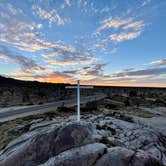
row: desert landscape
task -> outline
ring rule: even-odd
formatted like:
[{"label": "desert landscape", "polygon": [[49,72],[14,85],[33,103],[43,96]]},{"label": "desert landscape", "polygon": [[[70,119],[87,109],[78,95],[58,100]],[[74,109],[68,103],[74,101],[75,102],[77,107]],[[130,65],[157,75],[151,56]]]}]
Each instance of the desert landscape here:
[{"label": "desert landscape", "polygon": [[[56,108],[52,108],[30,115],[23,114],[22,118],[16,116],[11,120],[5,120],[0,123],[0,165],[12,165],[13,162],[16,162],[18,166],[27,165],[35,166],[40,165],[50,166],[57,165],[77,165],[78,160],[81,165],[111,165],[135,165],[133,166],[142,165],[154,166],[166,164],[166,90],[165,88],[111,87],[101,87],[97,86],[91,91],[95,96],[95,92],[99,94],[103,93],[102,98],[91,101],[87,101],[81,104],[81,123],[76,122],[76,103],[70,106],[63,105]],[[32,107],[32,105],[26,104],[31,101],[22,102],[22,106],[16,107],[17,104],[12,104],[12,98],[11,94],[7,96],[9,105],[8,104],[5,108],[3,102],[1,105],[1,110],[0,114],[6,111],[11,111],[22,108]],[[40,97],[36,96],[34,105],[44,105],[44,102],[48,102],[50,100],[43,102]],[[60,85],[54,85],[47,85],[48,91],[44,91],[45,95],[49,93],[49,89],[54,88],[58,91]],[[61,92],[65,97],[66,90],[64,89],[64,85],[61,85]],[[7,89],[4,84],[1,88],[1,99],[3,96],[3,89]],[[45,87],[45,83],[39,83],[40,90]],[[69,94],[73,96],[76,95],[76,90],[72,90]],[[8,87],[9,92],[17,86],[17,83],[14,86]],[[27,90],[28,96],[32,95],[30,90]],[[25,89],[27,88],[23,81],[21,82]],[[33,84],[33,82],[29,82],[28,86]],[[19,83],[19,90],[22,89]],[[56,101],[59,99],[55,98],[53,99]],[[22,100],[19,98],[18,102]]]},{"label": "desert landscape", "polygon": [[0,0],[0,166],[166,166],[166,45],[166,0]]}]

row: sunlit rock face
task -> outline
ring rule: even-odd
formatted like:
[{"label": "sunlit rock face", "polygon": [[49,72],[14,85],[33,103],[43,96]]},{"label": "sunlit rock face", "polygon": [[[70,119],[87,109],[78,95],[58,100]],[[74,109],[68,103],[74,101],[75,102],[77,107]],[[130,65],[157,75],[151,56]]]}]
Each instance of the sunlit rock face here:
[{"label": "sunlit rock face", "polygon": [[141,125],[115,118],[103,113],[99,115],[86,115],[82,116],[82,122],[80,123],[73,122],[73,118],[61,119],[61,122],[54,121],[40,122],[36,126],[34,125],[28,132],[9,143],[7,147],[0,152],[0,166],[13,166],[14,162],[18,166],[57,166],[61,165],[66,166],[92,166],[90,165],[99,166],[165,166],[162,164],[166,162],[165,153],[165,136],[161,134],[157,131]]},{"label": "sunlit rock face", "polygon": [[19,165],[25,165],[25,163],[28,165],[36,165],[42,163],[47,160],[51,157],[56,155],[66,150],[79,146],[94,142],[92,137],[93,131],[92,124],[82,124],[72,123],[65,126],[60,126],[48,129],[49,130],[41,130],[30,132],[27,138],[27,135],[18,141],[8,146],[3,152],[0,159],[0,163],[8,165],[12,165],[13,162],[15,162]]}]

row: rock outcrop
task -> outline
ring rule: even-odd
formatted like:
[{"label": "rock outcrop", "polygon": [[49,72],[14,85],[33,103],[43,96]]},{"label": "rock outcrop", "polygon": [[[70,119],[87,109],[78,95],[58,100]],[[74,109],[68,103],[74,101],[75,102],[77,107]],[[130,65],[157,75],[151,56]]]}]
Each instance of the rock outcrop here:
[{"label": "rock outcrop", "polygon": [[104,144],[98,143],[94,143],[92,144],[87,144],[87,145],[75,148],[65,151],[54,157],[50,159],[44,164],[40,165],[41,166],[58,166],[62,165],[67,166],[87,166],[94,165],[96,161],[99,158],[106,152],[106,146]]},{"label": "rock outcrop", "polygon": [[26,162],[26,165],[30,165],[31,166],[43,163],[43,162],[48,160],[49,158],[58,154],[66,150],[83,145],[94,142],[92,137],[93,133],[93,128],[91,124],[84,124],[71,123],[73,124],[69,124],[66,126],[54,126],[54,129],[50,128],[48,131],[44,130],[39,130],[37,131],[41,133],[33,132],[29,133],[29,137],[27,139],[27,135],[18,141],[12,143],[3,151],[1,156],[0,157],[0,165],[12,165],[12,163],[17,163],[18,166],[23,166]]},{"label": "rock outcrop", "polygon": [[114,118],[104,114],[93,116],[89,115],[82,118],[87,120],[80,123],[70,122],[69,118],[60,123],[59,124],[53,121],[48,122],[46,127],[38,124],[36,128],[33,125],[33,129],[10,143],[7,147],[0,152],[0,166],[13,166],[13,162],[15,166],[78,166],[150,166],[163,166],[166,160],[165,155],[166,150],[164,141],[166,136],[161,136],[161,134],[154,130],[144,126]]}]

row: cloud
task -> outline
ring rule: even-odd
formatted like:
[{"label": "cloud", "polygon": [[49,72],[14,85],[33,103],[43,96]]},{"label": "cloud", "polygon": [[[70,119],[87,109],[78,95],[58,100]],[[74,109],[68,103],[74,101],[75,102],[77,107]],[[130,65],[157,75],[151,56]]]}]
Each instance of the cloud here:
[{"label": "cloud", "polygon": [[127,40],[131,40],[139,36],[141,33],[140,31],[136,32],[131,32],[127,33],[113,34],[109,36],[109,39],[114,41],[121,42]]},{"label": "cloud", "polygon": [[141,5],[142,7],[150,3],[152,1],[150,0],[143,0],[142,4]]},{"label": "cloud", "polygon": [[65,0],[65,3],[69,6],[71,6],[71,0]]},{"label": "cloud", "polygon": [[[116,18],[110,17],[106,19],[105,19],[99,23],[102,25],[97,29],[95,33],[92,34],[96,36],[102,36],[100,35],[107,36],[101,41],[104,41],[104,44],[108,43],[110,41],[114,41],[121,42],[127,40],[131,40],[138,37],[142,32],[145,25],[142,20],[136,20],[132,17],[126,18],[114,17]],[[99,44],[100,46],[100,43]]]},{"label": "cloud", "polygon": [[137,30],[142,30],[144,26],[144,25],[143,21],[135,21],[134,18],[131,17],[122,19],[123,18],[117,17],[114,18],[110,17],[100,22],[101,26],[98,28],[96,33],[100,33],[102,31],[112,28],[117,29],[121,28],[125,30],[131,29],[136,31]]},{"label": "cloud", "polygon": [[158,75],[165,74],[166,72],[166,67],[162,67],[164,68],[151,68],[136,70],[130,70],[126,71],[126,70],[118,72],[112,75],[113,77],[117,77],[132,76],[147,76]]},{"label": "cloud", "polygon": [[102,72],[101,72],[103,68],[106,64],[98,64],[91,67],[85,67],[83,71],[84,71],[83,79],[82,79],[84,84],[104,85],[129,86],[165,86],[166,78],[166,67],[157,67],[153,68],[137,69],[131,68],[116,72],[111,74],[107,74],[107,75]]},{"label": "cloud", "polygon": [[4,60],[9,63],[10,61],[14,63],[19,65],[21,69],[24,73],[29,73],[33,74],[34,72],[36,73],[40,71],[41,72],[45,71],[45,68],[39,65],[33,60],[23,56],[15,53],[11,51],[6,47],[1,45],[0,50],[0,59]]},{"label": "cloud", "polygon": [[78,73],[78,71],[76,70],[67,70],[69,71],[66,70],[62,72],[65,74],[67,74],[71,75],[69,74],[74,75]]},{"label": "cloud", "polygon": [[159,59],[161,60],[154,61],[150,63],[150,65],[159,66],[166,65],[166,59]]},{"label": "cloud", "polygon": [[10,20],[6,19],[0,24],[1,29],[0,27],[0,41],[11,45],[14,46],[20,50],[24,51],[33,52],[43,49],[43,47],[37,43],[36,39],[39,38],[40,35],[41,34],[36,31],[41,28],[42,28],[42,24],[38,24],[34,22],[30,23],[27,23],[20,21],[14,19],[9,21]]},{"label": "cloud", "polygon": [[122,19],[118,17],[114,19],[111,17],[108,18],[100,22],[101,26],[97,31],[99,32],[110,28],[115,28],[116,29],[124,25],[128,25],[127,24],[132,22],[132,18]]},{"label": "cloud", "polygon": [[103,66],[104,67],[108,64],[94,64],[88,67],[84,67],[83,69],[83,73],[85,76],[90,75],[98,76],[102,75],[103,70]]},{"label": "cloud", "polygon": [[24,73],[18,73],[18,72],[14,74],[12,74],[9,76],[16,78],[21,79],[25,80],[23,79],[30,80],[35,80],[43,82],[61,83],[74,83],[74,82],[73,78],[69,75],[62,72],[60,72],[56,71],[58,72],[47,73],[49,74],[36,75],[38,74],[34,75],[28,75]]},{"label": "cloud", "polygon": [[18,14],[17,13],[17,11],[11,4],[7,4],[7,8],[11,14],[12,13],[14,15]]},{"label": "cloud", "polygon": [[75,79],[73,77],[70,73],[70,71],[62,72],[57,71],[45,73],[37,73],[32,75],[28,73],[26,73],[22,71],[18,71],[8,75],[9,76],[17,79],[28,80],[35,80],[43,82],[61,83],[75,83]]},{"label": "cloud", "polygon": [[23,14],[23,10],[19,8],[14,7],[12,4],[8,3],[4,3],[0,2],[0,9],[1,7],[3,12],[4,10],[6,13],[2,15],[6,18],[10,16],[8,15],[14,15],[14,16],[18,15]]},{"label": "cloud", "polygon": [[32,9],[34,10],[34,14],[38,16],[43,20],[48,20],[49,24],[50,27],[52,24],[52,23],[56,23],[58,25],[64,25],[65,21],[63,19],[58,13],[56,9],[50,10],[52,11],[47,11],[38,6],[33,6]]},{"label": "cloud", "polygon": [[0,41],[1,41],[15,47],[16,48],[22,51],[31,52],[43,51],[42,55],[41,55],[44,60],[47,64],[54,65],[60,65],[60,66],[81,64],[90,64],[94,62],[95,61],[95,57],[88,52],[83,50],[81,51],[77,49],[73,46],[68,46],[63,43],[55,42],[50,42],[44,39],[41,38],[42,34],[41,34],[36,31],[41,28],[42,28],[42,24],[37,24],[33,22],[31,23],[27,23],[15,20],[11,20],[10,22],[6,21],[2,26],[3,27],[0,31]]},{"label": "cloud", "polygon": [[47,62],[53,65],[58,65],[62,66],[71,65],[82,65],[89,64],[93,63],[96,59],[93,55],[86,51],[81,51],[72,46],[61,45],[57,43],[53,43],[50,49],[50,53],[46,54],[42,54],[42,57],[45,58],[46,62]]},{"label": "cloud", "polygon": [[144,25],[143,21],[134,21],[132,22],[131,22],[127,24],[124,26],[123,25],[123,29],[127,30],[130,29],[134,29],[136,31],[142,31],[142,30],[144,26]]}]

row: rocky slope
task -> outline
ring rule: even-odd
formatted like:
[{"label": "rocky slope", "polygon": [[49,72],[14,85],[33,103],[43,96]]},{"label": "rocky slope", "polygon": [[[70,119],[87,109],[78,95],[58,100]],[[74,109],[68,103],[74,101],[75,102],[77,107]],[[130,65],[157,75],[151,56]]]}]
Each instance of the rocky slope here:
[{"label": "rocky slope", "polygon": [[139,124],[134,123],[131,119],[123,117],[123,119],[114,117],[107,112],[97,115],[83,115],[81,123],[74,123],[75,117],[71,116],[65,119],[63,118],[56,118],[51,121],[39,121],[39,123],[32,124],[28,132],[9,143],[7,147],[0,152],[0,166],[13,166],[13,162],[15,166],[81,166],[163,166],[166,161],[166,136],[152,128]]}]

